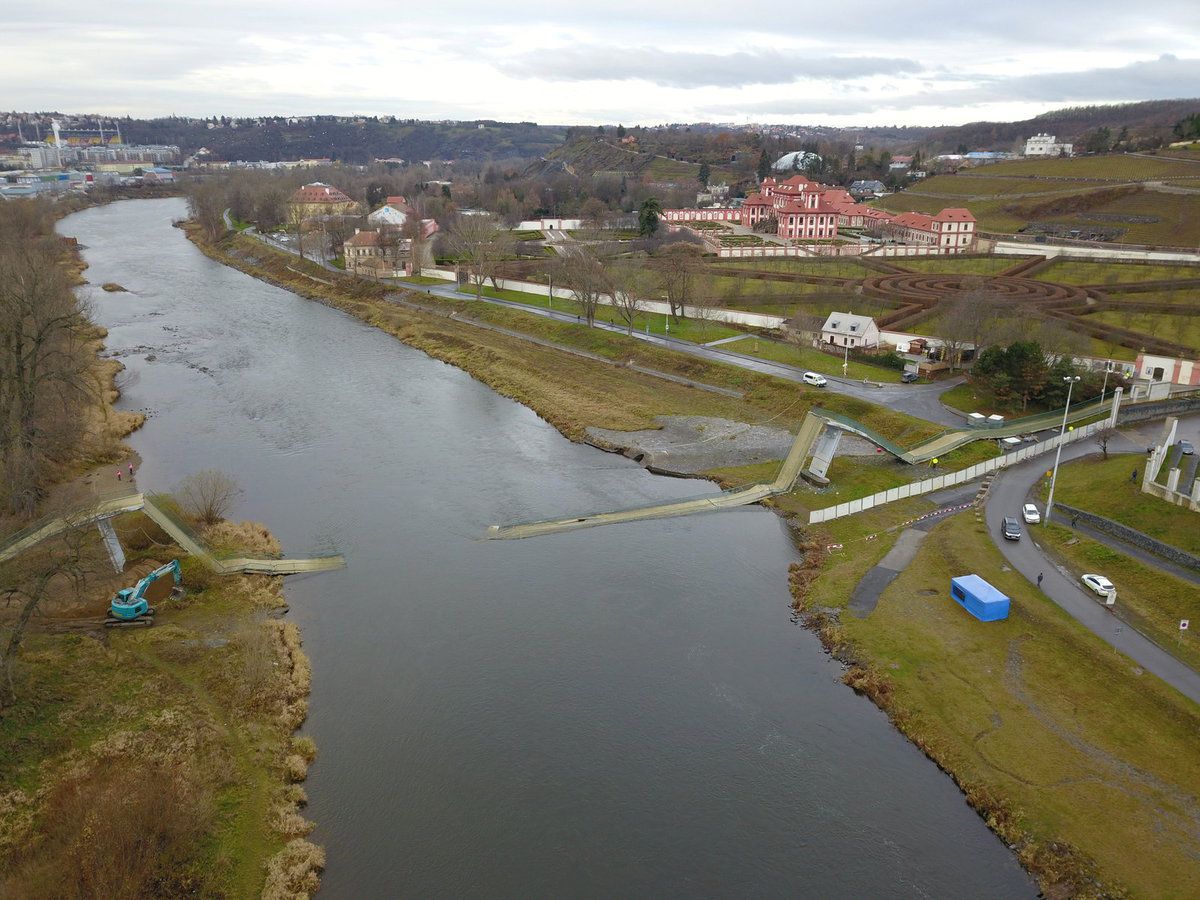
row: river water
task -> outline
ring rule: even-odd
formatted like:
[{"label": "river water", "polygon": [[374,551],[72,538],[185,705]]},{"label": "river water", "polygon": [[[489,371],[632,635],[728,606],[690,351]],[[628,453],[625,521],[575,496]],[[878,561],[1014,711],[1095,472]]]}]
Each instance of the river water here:
[{"label": "river water", "polygon": [[569,442],[526,408],[361,322],[208,260],[170,223],[186,211],[181,200],[125,201],[72,215],[59,228],[82,242],[91,283],[118,282],[131,293],[93,293],[97,319],[109,329],[108,347],[127,364],[121,406],[151,413],[130,442],[144,459],[138,480],[143,489],[168,489],[193,470],[217,466],[245,488],[235,514],[267,523],[291,556],[338,549],[348,558],[346,571],[288,579],[285,592],[315,668],[308,732],[320,748],[306,788],[329,863],[322,896],[645,896],[1002,897],[1035,893],[1012,856],[967,806],[953,784],[896,732],[875,708],[839,683],[840,668],[790,616],[785,572],[795,556],[780,518],[758,507],[675,520],[636,523],[513,542],[480,541],[489,523],[617,508],[715,491],[707,483],[653,477],[628,460]]}]

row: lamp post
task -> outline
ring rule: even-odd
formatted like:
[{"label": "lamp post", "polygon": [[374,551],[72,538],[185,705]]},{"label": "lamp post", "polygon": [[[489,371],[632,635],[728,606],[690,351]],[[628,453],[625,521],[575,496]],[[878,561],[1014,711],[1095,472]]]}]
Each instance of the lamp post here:
[{"label": "lamp post", "polygon": [[1106,393],[1106,388],[1108,376],[1113,372],[1113,365],[1111,361],[1107,361],[1105,368],[1105,373],[1100,401],[1103,403]]},{"label": "lamp post", "polygon": [[845,346],[843,368],[843,378],[847,378],[848,368],[848,351],[849,347],[848,340]]},{"label": "lamp post", "polygon": [[1053,507],[1053,499],[1057,473],[1061,457],[1062,444],[1065,440],[1065,435],[1071,394],[1074,384],[1080,381],[1080,376],[1067,376],[1062,379],[1068,386],[1068,392],[1060,433],[1060,441],[1057,448],[1055,461],[1052,473],[1051,482],[1046,509],[1045,522],[1049,525]]}]

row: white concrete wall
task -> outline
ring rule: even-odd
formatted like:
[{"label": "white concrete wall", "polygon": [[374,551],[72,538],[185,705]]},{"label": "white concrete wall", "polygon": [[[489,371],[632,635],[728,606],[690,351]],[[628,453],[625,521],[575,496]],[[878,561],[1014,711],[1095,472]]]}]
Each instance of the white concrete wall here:
[{"label": "white concrete wall", "polygon": [[995,252],[999,254],[1072,258],[1094,260],[1121,260],[1183,262],[1200,262],[1200,253],[1177,251],[1122,249],[1117,246],[1110,248],[1080,247],[1059,246],[1050,244],[1030,244],[1006,241],[997,241],[994,246]]},{"label": "white concrete wall", "polygon": [[970,481],[987,473],[1047,452],[1056,448],[1060,442],[1069,443],[1087,438],[1109,424],[1105,420],[1076,428],[1067,433],[1063,441],[1058,434],[1047,440],[986,461],[956,472],[941,475],[888,490],[857,500],[822,509],[810,511],[809,524],[815,524],[843,517],[901,499],[920,495]]}]

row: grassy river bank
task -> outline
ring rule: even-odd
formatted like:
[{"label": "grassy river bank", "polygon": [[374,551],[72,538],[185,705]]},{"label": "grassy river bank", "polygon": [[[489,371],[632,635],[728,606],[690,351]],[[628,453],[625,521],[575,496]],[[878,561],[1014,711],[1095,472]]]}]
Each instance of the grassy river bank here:
[{"label": "grassy river bank", "polygon": [[[0,709],[0,896],[27,897],[167,896],[296,897],[315,892],[324,860],[321,850],[304,839],[314,826],[302,818],[304,776],[316,750],[309,738],[294,736],[306,717],[310,673],[297,626],[280,618],[286,611],[279,580],[262,576],[218,576],[184,558],[185,597],[162,604],[153,628],[107,631],[102,624],[111,594],[183,552],[151,520],[136,512],[114,520],[129,562],[123,574],[112,573],[94,527],[43,545],[0,567],[0,586],[9,588],[54,568],[70,552],[83,562],[75,582],[65,572],[55,575],[24,636],[13,672],[14,702]],[[39,515],[75,506],[112,489],[114,463],[124,466],[132,454],[121,440],[144,423],[142,414],[115,410],[120,362],[100,358],[106,332],[94,327],[90,336],[97,387],[82,420],[83,434],[70,458],[51,471]],[[262,525],[222,522],[206,531],[213,545],[271,553],[280,548]],[[86,266],[76,253],[63,259],[79,285]],[[0,607],[0,631],[6,631],[15,603]],[[0,521],[0,535],[13,532],[22,522]]]},{"label": "grassy river bank", "polygon": [[[1200,831],[1200,764],[1193,754],[1200,721],[1197,708],[1087,633],[1006,566],[983,526],[967,511],[938,523],[905,573],[888,587],[872,615],[855,619],[846,609],[852,589],[890,549],[907,523],[935,507],[922,498],[901,501],[812,529],[799,525],[811,496],[799,491],[770,501],[791,525],[803,561],[792,566],[790,589],[797,616],[846,667],[845,683],[877,704],[904,734],[955,780],[970,804],[1037,879],[1048,896],[1186,895],[1188,884],[1200,883],[1200,861],[1190,852]],[[422,303],[595,354],[743,392],[741,400],[720,396],[566,353],[388,301],[385,286],[339,276],[241,236],[206,245],[191,228],[188,234],[207,256],[351,314],[531,407],[573,441],[590,425],[629,431],[654,426],[654,415],[711,415],[752,423],[767,421],[794,429],[813,400],[804,388],[726,366],[711,364],[624,338],[475,303],[413,297]],[[948,577],[976,571],[1011,594],[1014,612],[1008,622],[985,625],[969,618],[947,598]],[[914,443],[937,429],[908,417],[838,395],[820,395],[822,405],[842,410],[903,443]],[[725,471],[714,475],[731,485],[762,473]]]}]

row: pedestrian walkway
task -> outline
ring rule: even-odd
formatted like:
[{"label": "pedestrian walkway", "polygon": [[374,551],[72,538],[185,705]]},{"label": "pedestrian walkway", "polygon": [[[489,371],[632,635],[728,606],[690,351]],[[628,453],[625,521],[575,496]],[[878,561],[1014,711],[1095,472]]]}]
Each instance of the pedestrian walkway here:
[{"label": "pedestrian walkway", "polygon": [[217,557],[167,511],[145,494],[136,492],[107,499],[41,520],[12,536],[0,548],[0,563],[10,560],[40,543],[65,531],[98,523],[124,513],[141,510],[161,527],[187,553],[198,558],[218,574],[246,573],[280,575],[334,570],[345,566],[344,557],[337,555],[300,559],[277,559],[244,557],[225,559]]}]

